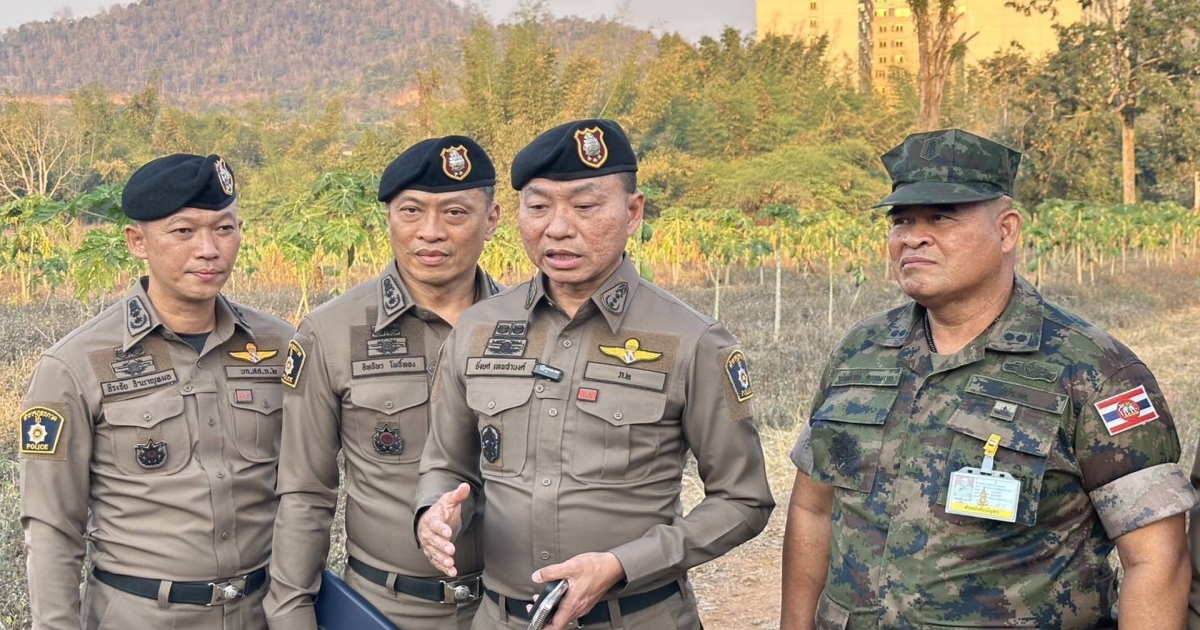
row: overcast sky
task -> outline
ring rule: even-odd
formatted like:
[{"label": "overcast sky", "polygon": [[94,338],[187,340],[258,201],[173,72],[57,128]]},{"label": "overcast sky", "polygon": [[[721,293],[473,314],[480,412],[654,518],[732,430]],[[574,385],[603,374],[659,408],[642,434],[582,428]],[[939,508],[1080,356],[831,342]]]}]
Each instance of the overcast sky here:
[{"label": "overcast sky", "polygon": [[[676,31],[693,40],[703,35],[717,35],[727,24],[746,32],[755,28],[754,0],[547,0],[552,12],[558,15],[578,15],[586,17],[615,16],[622,5],[628,5],[628,19],[633,25],[663,31]],[[92,14],[104,7],[123,2],[115,0],[0,0],[0,31],[31,21],[49,19],[62,9],[69,9],[75,17]],[[520,0],[474,0],[493,20],[502,21],[520,4]]]}]

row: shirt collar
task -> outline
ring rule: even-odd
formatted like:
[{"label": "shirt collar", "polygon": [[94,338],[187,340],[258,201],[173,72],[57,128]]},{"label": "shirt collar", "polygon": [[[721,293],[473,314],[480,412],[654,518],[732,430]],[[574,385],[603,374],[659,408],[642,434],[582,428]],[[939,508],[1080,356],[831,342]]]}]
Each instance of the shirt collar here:
[{"label": "shirt collar", "polygon": [[[635,266],[626,253],[620,265],[590,296],[590,300],[604,317],[614,333],[619,329],[628,310],[634,294],[640,283],[640,277]],[[526,311],[531,311],[544,299],[549,300],[545,290],[546,279],[544,273],[539,271],[530,282],[525,302]]]},{"label": "shirt collar", "polygon": [[[142,276],[123,297],[124,329],[124,340],[122,349],[127,350],[163,324],[148,295],[147,289],[149,281],[148,276]],[[246,322],[240,310],[233,306],[224,295],[218,295],[215,306],[216,310],[216,319],[213,332],[218,339],[223,341],[231,337],[235,327],[240,328],[253,340],[254,336],[251,328]]]},{"label": "shirt collar", "polygon": [[[393,259],[376,279],[377,297],[377,307],[376,330],[382,330],[397,319],[404,313],[416,306],[415,301],[399,273],[397,264]],[[500,292],[502,288],[478,265],[475,271],[475,302],[479,302]]]}]

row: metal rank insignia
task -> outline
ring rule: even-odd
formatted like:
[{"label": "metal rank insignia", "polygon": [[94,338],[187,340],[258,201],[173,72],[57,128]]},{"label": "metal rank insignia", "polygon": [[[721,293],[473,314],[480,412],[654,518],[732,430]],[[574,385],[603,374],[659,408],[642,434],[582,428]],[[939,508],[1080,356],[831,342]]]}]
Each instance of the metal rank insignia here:
[{"label": "metal rank insignia", "polygon": [[256,364],[264,360],[272,358],[278,354],[278,350],[258,350],[257,345],[252,342],[247,342],[244,351],[230,351],[229,354],[232,358],[249,363]]},{"label": "metal rank insignia", "polygon": [[982,464],[979,468],[966,467],[951,473],[946,502],[946,513],[1012,523],[1016,521],[1020,498],[1021,482],[1007,473],[994,470],[994,461],[1001,439],[1000,435],[992,434],[984,447],[984,456]]},{"label": "metal rank insignia", "polygon": [[490,463],[495,463],[500,457],[500,443],[501,437],[499,431],[492,425],[486,425],[480,432],[481,453],[486,460]]},{"label": "metal rank insignia", "polygon": [[625,364],[629,365],[640,362],[650,362],[655,361],[662,357],[662,352],[649,351],[641,349],[640,342],[637,338],[631,338],[625,341],[623,347],[613,346],[599,346],[600,351],[605,355],[616,358]]},{"label": "metal rank insignia", "polygon": [[157,441],[152,438],[148,438],[146,443],[135,445],[135,455],[138,464],[144,468],[149,469],[156,469],[164,465],[168,457],[168,449],[166,441]]},{"label": "metal rank insignia", "polygon": [[399,434],[398,429],[394,429],[388,424],[384,424],[377,427],[376,431],[373,437],[373,444],[377,453],[388,455],[397,455],[403,453],[405,444],[404,440]]}]

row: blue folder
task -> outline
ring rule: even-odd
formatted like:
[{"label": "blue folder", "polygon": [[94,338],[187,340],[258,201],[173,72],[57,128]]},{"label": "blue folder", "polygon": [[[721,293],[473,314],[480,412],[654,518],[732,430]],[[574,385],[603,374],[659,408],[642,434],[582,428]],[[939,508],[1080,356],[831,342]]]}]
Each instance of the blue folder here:
[{"label": "blue folder", "polygon": [[337,575],[328,569],[322,572],[322,583],[315,602],[316,619],[320,630],[400,630],[358,593],[351,588]]}]

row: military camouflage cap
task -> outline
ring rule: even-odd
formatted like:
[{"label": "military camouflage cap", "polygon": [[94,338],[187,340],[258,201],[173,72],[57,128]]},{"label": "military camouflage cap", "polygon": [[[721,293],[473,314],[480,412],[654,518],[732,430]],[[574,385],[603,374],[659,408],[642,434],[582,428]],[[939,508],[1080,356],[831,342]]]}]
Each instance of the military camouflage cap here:
[{"label": "military camouflage cap", "polygon": [[949,129],[909,135],[901,144],[884,154],[881,159],[893,182],[893,193],[872,207],[893,206],[957,204],[991,200],[1004,195],[1013,196],[1015,180],[1021,156],[1019,152],[990,140],[959,129]]}]

